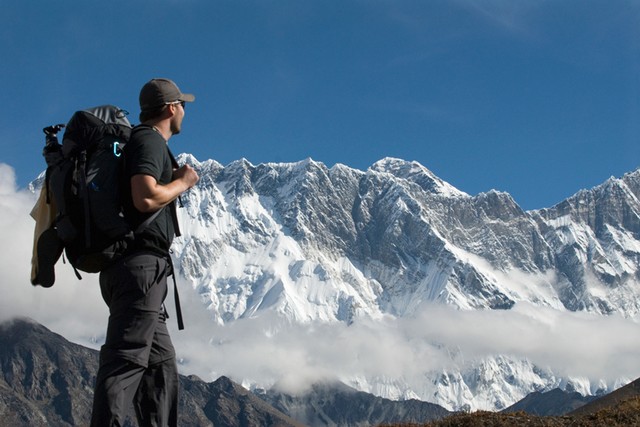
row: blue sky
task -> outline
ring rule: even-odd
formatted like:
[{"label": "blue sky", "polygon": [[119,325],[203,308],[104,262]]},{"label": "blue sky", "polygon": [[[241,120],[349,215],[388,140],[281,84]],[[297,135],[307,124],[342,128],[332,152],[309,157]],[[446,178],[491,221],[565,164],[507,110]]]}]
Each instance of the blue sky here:
[{"label": "blue sky", "polygon": [[3,1],[0,30],[2,98],[0,120],[0,162],[15,168],[19,187],[23,187],[43,169],[41,127],[68,120],[75,110],[111,102],[131,111],[132,122],[137,122],[137,95],[142,84],[152,77],[170,77],[198,99],[188,107],[182,134],[170,140],[174,152],[192,152],[199,160],[214,159],[225,165],[243,157],[253,163],[298,161],[310,157],[329,166],[340,163],[363,170],[387,155],[417,161],[454,186],[470,194],[496,189],[509,192],[524,209],[548,207],[579,191],[636,169],[640,164],[640,1],[579,0],[325,1],[296,0],[264,1],[172,0],[90,1]]}]

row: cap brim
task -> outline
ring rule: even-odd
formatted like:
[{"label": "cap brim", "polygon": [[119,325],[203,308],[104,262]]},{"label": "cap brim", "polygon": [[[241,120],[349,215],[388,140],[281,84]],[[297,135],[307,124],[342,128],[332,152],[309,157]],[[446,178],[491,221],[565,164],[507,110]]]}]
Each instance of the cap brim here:
[{"label": "cap brim", "polygon": [[182,93],[178,100],[188,102],[192,102],[195,100],[195,96],[192,94],[186,94]]}]

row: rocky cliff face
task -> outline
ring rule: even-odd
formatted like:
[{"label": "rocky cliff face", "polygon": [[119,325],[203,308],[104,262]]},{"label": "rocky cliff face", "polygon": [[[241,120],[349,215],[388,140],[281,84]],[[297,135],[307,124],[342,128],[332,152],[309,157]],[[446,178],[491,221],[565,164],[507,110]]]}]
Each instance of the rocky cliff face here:
[{"label": "rocky cliff face", "polygon": [[[80,425],[88,420],[87,416],[91,411],[94,380],[97,370],[97,353],[92,350],[70,343],[60,336],[49,331],[43,327],[27,320],[18,320],[0,325],[0,361],[2,369],[0,384],[2,391],[1,412],[5,425],[25,426]],[[4,417],[6,413],[11,423]]]},{"label": "rocky cliff face", "polygon": [[[584,190],[554,207],[533,212],[532,216],[555,251],[555,269],[563,281],[558,284],[558,294],[565,307],[571,310],[586,310],[604,314],[619,313],[631,317],[638,313],[637,289],[640,248],[639,242],[640,232],[640,171],[626,174],[622,179],[611,178],[603,184],[591,190]],[[604,293],[594,292],[594,288],[601,289]]]},{"label": "rocky cliff face", "polygon": [[[554,207],[525,213],[508,194],[492,191],[474,196],[466,195],[438,179],[420,164],[385,158],[363,173],[339,164],[330,169],[310,160],[294,164],[266,164],[254,166],[243,160],[224,167],[214,162],[200,163],[188,157],[204,176],[197,188],[185,198],[190,226],[179,248],[181,272],[199,287],[212,290],[212,311],[221,323],[253,314],[259,309],[273,308],[297,318],[349,321],[350,316],[374,316],[385,313],[401,316],[409,314],[423,301],[436,301],[467,309],[509,309],[516,301],[529,301],[550,306],[608,314],[615,312],[631,317],[639,311],[634,297],[640,249],[640,206],[638,199],[640,173],[635,172],[580,193]],[[526,295],[506,288],[493,273],[514,271],[541,276],[554,274],[552,295],[533,286]],[[294,304],[290,295],[299,293],[302,281],[328,284],[332,297],[317,303],[325,306],[324,313],[310,312],[304,303],[314,299],[309,295],[301,295],[303,304]],[[270,271],[268,263],[284,263],[283,272]],[[261,299],[268,292],[272,302],[279,300],[277,308]],[[242,258],[239,265],[229,266],[229,258]],[[606,295],[592,290],[604,286]]]}]

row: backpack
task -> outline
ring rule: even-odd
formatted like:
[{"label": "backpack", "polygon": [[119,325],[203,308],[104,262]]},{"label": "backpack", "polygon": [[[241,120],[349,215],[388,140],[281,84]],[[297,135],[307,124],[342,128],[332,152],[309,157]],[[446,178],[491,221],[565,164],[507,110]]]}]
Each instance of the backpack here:
[{"label": "backpack", "polygon": [[66,126],[62,144],[58,144],[54,130],[62,129],[63,125],[46,128],[47,140],[44,153],[48,166],[45,176],[45,188],[48,203],[54,203],[56,215],[52,227],[41,236],[43,252],[48,248],[52,253],[43,255],[55,264],[63,248],[69,261],[80,279],[78,270],[91,273],[100,272],[121,256],[135,236],[124,216],[121,199],[124,162],[123,148],[131,136],[132,127],[127,118],[127,112],[113,105],[105,105],[75,112]]},{"label": "backpack", "polygon": [[[75,112],[66,126],[62,144],[58,143],[57,134],[66,125],[54,125],[43,129],[46,136],[46,144],[43,153],[48,166],[45,175],[45,181],[40,198],[30,215],[37,218],[32,267],[31,284],[51,287],[55,281],[54,266],[64,251],[78,278],[82,279],[78,270],[90,273],[101,272],[123,256],[135,240],[135,236],[145,230],[165,208],[157,210],[133,230],[125,218],[122,197],[126,183],[124,166],[126,159],[123,149],[134,131],[126,116],[126,111],[111,105],[105,105]],[[171,263],[178,327],[181,331],[184,327],[175,276]],[[175,204],[173,201],[169,206],[177,237],[180,233]],[[174,168],[180,167],[169,150],[169,154]],[[44,198],[47,203],[39,203]]]}]

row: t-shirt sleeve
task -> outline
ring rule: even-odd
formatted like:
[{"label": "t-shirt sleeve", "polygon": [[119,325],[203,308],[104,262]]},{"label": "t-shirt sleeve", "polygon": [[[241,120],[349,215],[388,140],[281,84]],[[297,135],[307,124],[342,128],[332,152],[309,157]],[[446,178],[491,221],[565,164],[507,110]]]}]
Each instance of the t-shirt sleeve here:
[{"label": "t-shirt sleeve", "polygon": [[164,165],[164,158],[163,153],[159,148],[159,144],[155,144],[151,141],[136,141],[129,144],[126,156],[127,173],[129,177],[140,174],[147,175],[154,177],[156,181],[160,181]]}]

